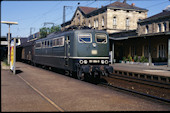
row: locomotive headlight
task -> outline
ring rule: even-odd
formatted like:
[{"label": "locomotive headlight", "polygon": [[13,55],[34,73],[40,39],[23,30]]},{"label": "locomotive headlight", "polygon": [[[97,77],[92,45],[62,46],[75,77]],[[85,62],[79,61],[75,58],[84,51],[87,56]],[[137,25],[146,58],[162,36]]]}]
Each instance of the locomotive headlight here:
[{"label": "locomotive headlight", "polygon": [[104,64],[106,62],[103,60],[101,60],[101,64]]},{"label": "locomotive headlight", "polygon": [[105,60],[105,64],[108,64],[109,63],[108,60]]},{"label": "locomotive headlight", "polygon": [[94,46],[92,47],[96,47],[96,43],[91,44]]},{"label": "locomotive headlight", "polygon": [[89,62],[86,60],[84,60],[84,64],[87,64]]},{"label": "locomotive headlight", "polygon": [[82,64],[83,64],[83,60],[79,60],[79,63]]}]

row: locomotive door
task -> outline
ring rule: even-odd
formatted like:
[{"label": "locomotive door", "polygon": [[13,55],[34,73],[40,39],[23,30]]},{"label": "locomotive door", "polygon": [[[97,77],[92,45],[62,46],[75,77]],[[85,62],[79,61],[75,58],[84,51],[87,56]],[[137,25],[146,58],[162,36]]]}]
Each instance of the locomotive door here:
[{"label": "locomotive door", "polygon": [[69,64],[70,50],[70,41],[69,36],[67,36],[65,42],[66,46],[65,44],[65,57],[66,55],[65,60],[65,66],[68,66]]}]

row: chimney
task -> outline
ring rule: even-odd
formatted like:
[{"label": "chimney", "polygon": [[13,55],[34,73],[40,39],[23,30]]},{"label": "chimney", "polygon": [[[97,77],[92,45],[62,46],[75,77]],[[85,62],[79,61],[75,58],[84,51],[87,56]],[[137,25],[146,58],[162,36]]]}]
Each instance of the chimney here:
[{"label": "chimney", "polygon": [[124,0],[123,3],[126,3],[126,0]]},{"label": "chimney", "polygon": [[135,3],[132,3],[131,6],[135,6]]}]

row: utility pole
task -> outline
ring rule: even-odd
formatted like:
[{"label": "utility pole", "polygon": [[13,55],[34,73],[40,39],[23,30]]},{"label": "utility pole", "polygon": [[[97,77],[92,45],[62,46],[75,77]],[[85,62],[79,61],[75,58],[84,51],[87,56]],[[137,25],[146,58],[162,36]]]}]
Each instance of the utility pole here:
[{"label": "utility pole", "polygon": [[9,26],[8,39],[8,65],[10,62],[10,25],[18,25],[18,22],[13,22],[5,21],[1,21],[1,23],[6,24]]},{"label": "utility pole", "polygon": [[31,27],[30,30],[30,35],[32,35],[32,30],[33,28],[35,32],[35,28]]},{"label": "utility pole", "polygon": [[65,15],[66,7],[73,7],[71,6],[63,6],[63,23],[65,23]]}]

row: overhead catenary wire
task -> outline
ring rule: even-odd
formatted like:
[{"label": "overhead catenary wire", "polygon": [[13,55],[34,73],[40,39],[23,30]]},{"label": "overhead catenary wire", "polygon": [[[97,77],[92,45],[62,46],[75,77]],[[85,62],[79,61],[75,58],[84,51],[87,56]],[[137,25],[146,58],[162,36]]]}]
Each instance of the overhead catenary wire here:
[{"label": "overhead catenary wire", "polygon": [[[61,2],[57,2],[57,4],[56,4],[47,11],[43,13],[33,17],[27,18],[25,20],[31,19],[31,18],[35,18],[35,20],[31,23],[32,24],[28,23],[29,25],[27,26],[34,25],[35,25],[36,22],[43,19],[46,20],[48,19],[46,17],[50,14],[51,14],[55,11],[57,11],[61,8],[56,6],[58,6],[64,1],[59,1]],[[78,1],[76,2],[80,2],[80,6],[79,4],[80,7],[82,2],[83,5],[81,6],[85,6],[90,7],[93,5],[94,6],[93,4],[97,2],[95,1],[101,2],[100,5],[102,2],[102,5],[107,5],[112,2],[117,1],[117,0],[95,0],[91,1],[85,1],[88,3],[84,5],[84,1]],[[69,9],[67,13],[66,11],[67,18],[69,18],[71,17],[69,16],[74,14],[76,9],[78,5],[77,3],[75,6],[75,2],[71,2],[73,3],[71,4],[73,7],[70,11]],[[53,20],[47,22],[54,22],[56,26],[57,25],[63,24],[62,23],[62,15],[59,15],[57,19],[53,19]],[[154,4],[146,7],[144,8],[149,8],[154,7],[160,4],[163,4],[169,2],[169,0],[163,0],[163,3],[162,1],[159,3]],[[132,1],[159,1],[157,0],[127,0],[127,2]],[[25,21],[23,20],[25,19],[20,19],[21,21]],[[122,1],[124,0],[119,0]],[[33,27],[35,26],[30,26]],[[37,29],[38,31],[38,28]]]}]

